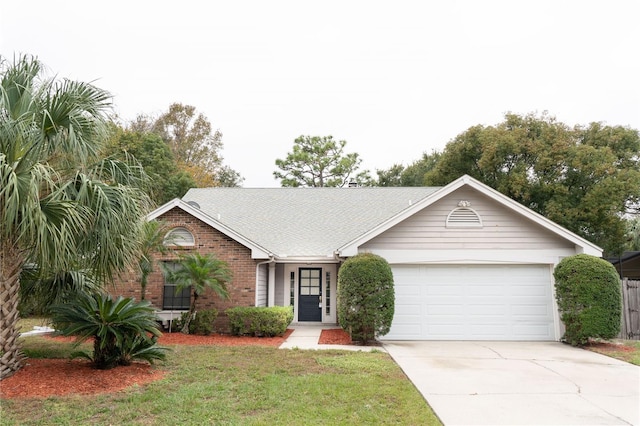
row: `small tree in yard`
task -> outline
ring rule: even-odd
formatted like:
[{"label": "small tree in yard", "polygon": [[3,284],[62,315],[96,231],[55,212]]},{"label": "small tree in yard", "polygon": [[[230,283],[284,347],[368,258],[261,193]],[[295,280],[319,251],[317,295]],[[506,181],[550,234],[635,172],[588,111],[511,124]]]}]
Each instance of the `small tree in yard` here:
[{"label": "small tree in yard", "polygon": [[349,332],[353,340],[362,344],[366,344],[377,337],[389,333],[394,313],[394,285],[392,271],[386,260],[379,256],[369,253],[363,253],[355,256],[345,261],[340,268],[338,276],[337,311],[340,326]]},{"label": "small tree in yard", "polygon": [[232,275],[227,263],[219,259],[212,255],[202,255],[198,253],[190,253],[192,254],[181,255],[177,270],[173,271],[165,271],[168,281],[176,284],[176,292],[179,292],[186,288],[191,287],[193,292],[189,311],[182,328],[181,332],[185,334],[189,334],[189,326],[191,321],[196,313],[196,302],[198,298],[207,288],[211,289],[222,298],[227,299],[229,296],[226,285],[231,279]]},{"label": "small tree in yard", "polygon": [[566,328],[564,340],[574,346],[586,344],[590,338],[611,339],[619,334],[621,323],[621,292],[619,280],[616,270],[609,262],[596,257],[584,254],[579,254],[562,260],[556,267],[554,273],[556,292],[556,297],[562,320]]},{"label": "small tree in yard", "polygon": [[140,232],[140,245],[138,253],[136,254],[137,260],[138,272],[140,277],[141,295],[141,300],[145,300],[146,296],[146,290],[149,275],[154,272],[156,263],[154,257],[155,254],[160,253],[165,254],[168,250],[165,244],[165,238],[169,228],[166,224],[154,220],[144,222]]}]

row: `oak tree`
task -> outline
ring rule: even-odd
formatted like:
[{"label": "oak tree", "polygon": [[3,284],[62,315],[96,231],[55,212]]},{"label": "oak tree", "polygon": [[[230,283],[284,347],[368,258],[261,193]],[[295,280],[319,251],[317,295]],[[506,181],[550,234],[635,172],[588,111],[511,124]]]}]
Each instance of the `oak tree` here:
[{"label": "oak tree", "polygon": [[434,168],[440,158],[440,152],[434,151],[430,153],[423,153],[422,158],[405,167],[400,164],[394,164],[391,168],[384,170],[376,170],[378,178],[374,185],[384,187],[409,187],[424,186],[425,175]]}]

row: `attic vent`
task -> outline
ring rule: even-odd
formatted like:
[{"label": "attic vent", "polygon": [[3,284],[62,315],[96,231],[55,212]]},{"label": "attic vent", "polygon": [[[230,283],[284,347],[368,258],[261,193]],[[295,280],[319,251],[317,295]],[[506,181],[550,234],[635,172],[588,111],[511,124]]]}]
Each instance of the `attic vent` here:
[{"label": "attic vent", "polygon": [[200,206],[197,202],[193,201],[189,201],[186,203],[198,209],[200,209]]},{"label": "attic vent", "polygon": [[482,227],[482,222],[480,216],[472,209],[468,207],[458,207],[449,213],[446,222],[446,227]]},{"label": "attic vent", "polygon": [[187,229],[183,227],[176,227],[167,233],[164,239],[163,243],[164,245],[187,246],[195,246],[195,240],[193,234]]}]

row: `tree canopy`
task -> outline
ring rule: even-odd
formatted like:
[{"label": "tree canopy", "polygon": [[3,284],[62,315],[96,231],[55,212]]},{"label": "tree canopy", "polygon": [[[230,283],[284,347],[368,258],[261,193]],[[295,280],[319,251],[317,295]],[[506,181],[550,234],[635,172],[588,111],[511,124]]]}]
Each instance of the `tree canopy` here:
[{"label": "tree canopy", "polygon": [[274,177],[281,180],[281,186],[286,187],[342,187],[346,185],[353,179],[357,182],[369,180],[368,171],[363,171],[355,175],[362,161],[357,153],[345,153],[344,149],[347,142],[343,140],[337,141],[331,136],[301,136],[295,139],[293,151],[287,154],[286,159],[276,159],[275,163],[280,170],[273,173]]},{"label": "tree canopy", "polygon": [[395,187],[409,187],[424,186],[424,178],[427,172],[431,171],[435,167],[442,154],[434,150],[431,154],[424,153],[421,159],[415,161],[406,167],[400,164],[396,164],[388,169],[376,170],[378,177],[377,182],[372,182],[372,186]]},{"label": "tree canopy", "polygon": [[160,136],[153,133],[135,131],[118,127],[114,125],[111,137],[105,150],[105,155],[110,155],[123,160],[135,159],[149,177],[149,184],[145,189],[157,205],[161,205],[175,198],[180,198],[191,188],[197,186],[195,179],[187,170],[181,169],[168,145],[164,142]]},{"label": "tree canopy", "polygon": [[218,130],[214,131],[210,122],[204,114],[197,112],[194,106],[177,103],[172,103],[168,110],[157,117],[141,115],[129,125],[129,130],[143,134],[150,133],[158,135],[169,147],[175,159],[180,170],[187,172],[194,180],[197,187],[224,186],[240,186],[243,180],[238,172],[223,164],[223,159],[221,152],[223,146],[222,133]]}]

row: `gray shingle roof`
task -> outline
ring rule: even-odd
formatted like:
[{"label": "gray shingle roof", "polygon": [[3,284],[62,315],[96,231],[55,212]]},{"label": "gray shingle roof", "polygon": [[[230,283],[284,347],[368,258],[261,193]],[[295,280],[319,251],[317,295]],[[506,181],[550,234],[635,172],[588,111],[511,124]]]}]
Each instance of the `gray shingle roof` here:
[{"label": "gray shingle roof", "polygon": [[191,188],[183,198],[186,202],[195,201],[204,213],[279,257],[329,257],[338,248],[379,225],[439,189],[435,187],[397,187],[381,188],[354,188]]}]

